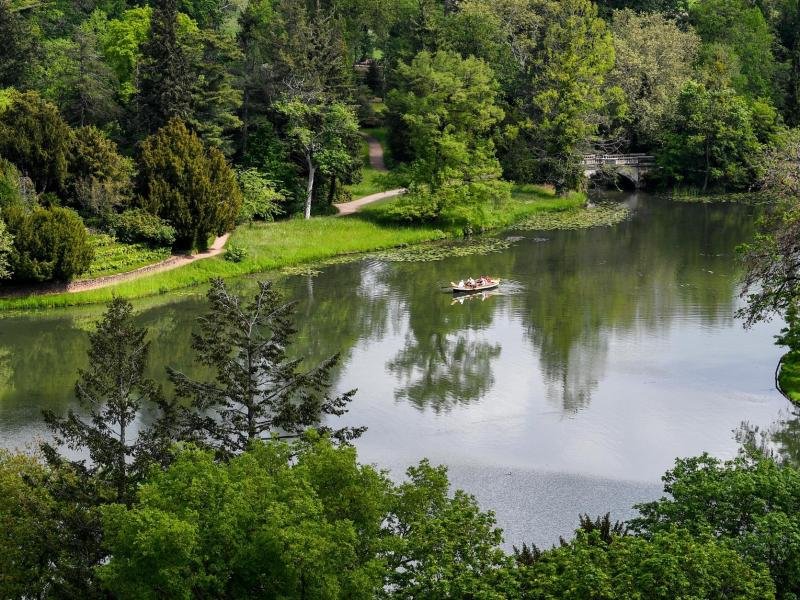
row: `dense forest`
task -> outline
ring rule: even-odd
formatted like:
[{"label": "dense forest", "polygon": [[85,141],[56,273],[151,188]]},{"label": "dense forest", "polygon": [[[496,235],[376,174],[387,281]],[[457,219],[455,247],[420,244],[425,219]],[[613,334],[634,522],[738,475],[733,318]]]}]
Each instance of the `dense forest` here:
[{"label": "dense forest", "polygon": [[212,238],[245,221],[327,213],[362,177],[360,128],[385,126],[397,182],[410,190],[389,215],[400,222],[454,222],[466,232],[482,228],[509,198],[509,183],[549,183],[560,193],[585,186],[581,160],[585,153],[647,152],[656,155],[659,167],[651,183],[690,191],[751,190],[762,184],[765,154],[784,145],[787,132],[800,121],[800,10],[793,0],[719,0],[592,3],[588,0],[311,0],[96,2],[1,0],[0,11],[0,179],[0,274],[19,282],[66,281],[88,270],[95,252],[111,239],[145,248],[205,249]]}]

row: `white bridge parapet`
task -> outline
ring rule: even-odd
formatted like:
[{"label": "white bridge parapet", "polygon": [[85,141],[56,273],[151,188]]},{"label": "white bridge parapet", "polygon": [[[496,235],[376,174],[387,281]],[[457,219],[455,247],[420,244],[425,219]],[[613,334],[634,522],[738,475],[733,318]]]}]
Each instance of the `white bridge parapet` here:
[{"label": "white bridge parapet", "polygon": [[642,153],[632,153],[630,154],[588,154],[583,156],[583,163],[584,167],[596,167],[604,165],[620,165],[643,166],[654,166],[656,157]]}]

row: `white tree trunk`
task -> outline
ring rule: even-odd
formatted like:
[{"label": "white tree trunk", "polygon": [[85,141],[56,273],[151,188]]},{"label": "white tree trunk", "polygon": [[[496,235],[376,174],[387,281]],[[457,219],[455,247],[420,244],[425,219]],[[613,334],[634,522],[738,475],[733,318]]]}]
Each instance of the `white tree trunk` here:
[{"label": "white tree trunk", "polygon": [[315,176],[315,167],[310,157],[307,158],[308,168],[307,194],[305,206],[305,219],[309,219],[311,215],[311,205],[312,201]]}]

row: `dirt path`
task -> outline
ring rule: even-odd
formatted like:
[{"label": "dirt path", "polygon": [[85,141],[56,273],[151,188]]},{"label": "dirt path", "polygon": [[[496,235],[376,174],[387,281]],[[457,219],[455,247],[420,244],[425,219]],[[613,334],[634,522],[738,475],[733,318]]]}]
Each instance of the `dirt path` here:
[{"label": "dirt path", "polygon": [[[385,199],[398,196],[406,192],[405,188],[399,188],[369,195],[350,202],[342,203],[334,205],[339,212],[338,216],[344,216],[356,213],[363,206]],[[374,170],[382,172],[388,172],[384,160],[384,152],[381,144],[379,140],[372,136],[366,136],[366,140],[369,148],[369,159],[370,165]]]},{"label": "dirt path", "polygon": [[174,255],[160,262],[148,265],[132,271],[85,280],[75,281],[67,283],[53,284],[46,286],[23,286],[1,291],[1,295],[6,298],[26,296],[34,294],[63,293],[73,293],[98,289],[123,282],[137,279],[143,276],[171,270],[196,261],[216,256],[222,253],[230,234],[226,234],[215,239],[207,251],[192,255]]},{"label": "dirt path", "polygon": [[88,280],[77,281],[68,283],[64,291],[71,292],[85,291],[102,288],[114,284],[139,278],[139,277],[171,270],[194,262],[216,256],[222,253],[230,234],[227,233],[216,238],[207,251],[190,255],[174,255],[167,259],[132,271]]},{"label": "dirt path", "polygon": [[381,144],[379,140],[372,136],[366,136],[366,140],[369,148],[369,159],[371,167],[377,171],[388,172],[388,170],[385,165],[384,158],[384,152]]},{"label": "dirt path", "polygon": [[388,198],[398,196],[406,192],[406,188],[397,188],[399,189],[390,190],[369,195],[347,203],[335,204],[335,206],[339,212],[338,216],[344,216],[356,213],[362,206]]}]

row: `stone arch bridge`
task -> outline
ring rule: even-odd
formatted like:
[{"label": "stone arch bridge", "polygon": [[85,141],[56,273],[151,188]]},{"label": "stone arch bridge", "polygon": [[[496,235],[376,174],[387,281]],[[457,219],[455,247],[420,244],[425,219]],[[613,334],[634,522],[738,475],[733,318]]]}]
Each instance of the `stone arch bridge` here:
[{"label": "stone arch bridge", "polygon": [[582,162],[585,176],[592,177],[598,173],[612,171],[621,177],[629,181],[638,189],[641,185],[646,175],[657,168],[654,156],[643,154],[636,153],[632,154],[584,154]]}]

